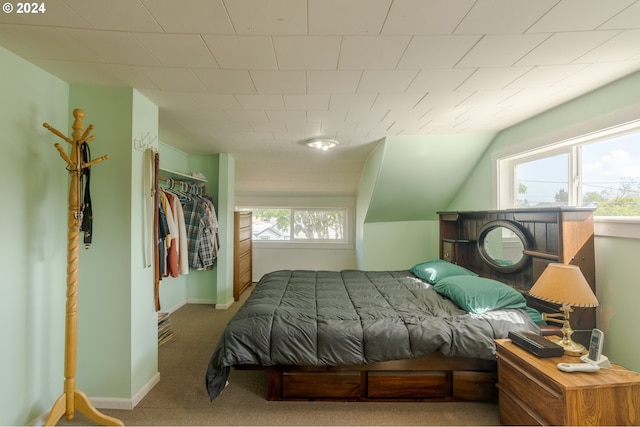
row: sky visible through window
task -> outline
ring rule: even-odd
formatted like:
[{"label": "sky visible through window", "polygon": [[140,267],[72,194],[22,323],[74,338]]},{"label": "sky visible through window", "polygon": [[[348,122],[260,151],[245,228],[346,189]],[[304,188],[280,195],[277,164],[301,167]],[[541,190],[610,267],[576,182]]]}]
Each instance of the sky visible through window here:
[{"label": "sky visible through window", "polygon": [[[633,133],[598,142],[583,145],[582,152],[582,188],[583,204],[619,197],[627,197],[640,198],[640,133]],[[532,206],[558,203],[559,192],[568,192],[568,154],[560,154],[520,164],[516,167],[516,197],[520,206]]]}]

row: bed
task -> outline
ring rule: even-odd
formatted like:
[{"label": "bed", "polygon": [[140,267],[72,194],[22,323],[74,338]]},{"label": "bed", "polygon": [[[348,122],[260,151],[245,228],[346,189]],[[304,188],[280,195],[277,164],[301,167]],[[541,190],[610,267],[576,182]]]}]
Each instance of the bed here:
[{"label": "bed", "polygon": [[[405,271],[329,271],[283,270],[266,274],[258,283],[247,300],[228,324],[215,348],[207,368],[206,385],[210,398],[214,399],[224,390],[231,369],[264,369],[267,373],[267,399],[272,400],[419,401],[492,400],[496,398],[496,365],[494,339],[507,337],[509,331],[526,329],[540,332],[541,319],[539,311],[531,307],[519,284],[482,276],[472,270],[442,258],[417,264]],[[508,279],[515,275],[526,278],[533,263],[517,261],[502,269]]]}]

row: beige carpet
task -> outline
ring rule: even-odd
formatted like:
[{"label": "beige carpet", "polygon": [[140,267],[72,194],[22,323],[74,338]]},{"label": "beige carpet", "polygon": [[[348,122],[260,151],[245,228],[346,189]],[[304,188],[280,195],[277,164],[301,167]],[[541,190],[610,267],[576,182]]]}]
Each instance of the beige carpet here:
[{"label": "beige carpet", "polygon": [[[236,302],[230,310],[216,310],[211,305],[186,305],[170,315],[175,335],[172,339],[159,347],[159,361],[160,381],[132,411],[103,409],[103,413],[118,418],[128,425],[226,425],[230,426],[283,425],[305,426],[310,425],[479,425],[499,425],[498,404],[492,403],[458,402],[435,403],[275,402],[266,401],[266,377],[262,371],[232,371],[229,380],[230,384],[216,400],[210,402],[204,383],[207,364],[221,331],[240,305]],[[79,413],[72,421],[62,419],[59,424],[74,425],[92,424]]]}]

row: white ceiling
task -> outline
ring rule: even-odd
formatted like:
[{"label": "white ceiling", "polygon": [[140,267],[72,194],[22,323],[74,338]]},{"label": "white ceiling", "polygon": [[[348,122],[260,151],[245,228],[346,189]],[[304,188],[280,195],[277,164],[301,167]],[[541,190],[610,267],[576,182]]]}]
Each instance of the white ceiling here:
[{"label": "white ceiling", "polygon": [[[378,140],[386,136],[493,133],[640,69],[640,1],[628,0],[111,0],[45,0],[46,12],[39,14],[0,13],[0,45],[70,83],[134,87],[160,107],[160,140],[192,154],[233,153],[238,175],[238,191],[265,191],[354,193],[364,160]],[[338,139],[341,145],[329,153],[313,152],[299,143],[316,135]]]}]

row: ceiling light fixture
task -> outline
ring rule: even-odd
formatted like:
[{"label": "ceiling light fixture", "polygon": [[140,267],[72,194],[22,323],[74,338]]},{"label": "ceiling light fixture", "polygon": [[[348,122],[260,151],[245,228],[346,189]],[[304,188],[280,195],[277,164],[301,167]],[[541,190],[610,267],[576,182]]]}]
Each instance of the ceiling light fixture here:
[{"label": "ceiling light fixture", "polygon": [[305,145],[319,150],[326,151],[331,148],[335,147],[339,144],[337,140],[325,138],[313,138],[305,141]]}]

